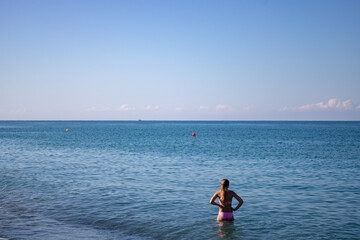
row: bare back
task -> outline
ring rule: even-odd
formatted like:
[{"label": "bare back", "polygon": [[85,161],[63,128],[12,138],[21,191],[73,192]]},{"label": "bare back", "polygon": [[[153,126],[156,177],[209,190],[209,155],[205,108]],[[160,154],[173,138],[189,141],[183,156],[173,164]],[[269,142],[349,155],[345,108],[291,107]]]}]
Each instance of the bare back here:
[{"label": "bare back", "polygon": [[225,193],[225,200],[224,202],[220,201],[220,195],[221,191],[216,192],[217,196],[219,199],[220,205],[221,203],[224,207],[223,208],[219,207],[219,211],[222,212],[231,212],[233,211],[232,206],[232,200],[235,194],[234,192],[230,190],[226,190]]},{"label": "bare back", "polygon": [[[216,192],[215,193],[212,197],[210,201],[210,204],[214,205],[219,207],[219,212],[217,220],[220,221],[224,220],[226,221],[230,221],[234,220],[233,213],[233,211],[237,211],[242,205],[244,202],[241,197],[240,197],[234,192],[230,190],[229,191],[227,187],[224,188],[222,184],[221,189],[225,192],[224,201],[220,201],[221,194],[221,190]],[[237,206],[234,209],[232,206],[232,201],[234,197],[238,202]],[[215,202],[218,197],[219,199],[219,203]],[[223,179],[223,182],[229,181],[227,179]],[[228,187],[228,182],[227,185]]]}]

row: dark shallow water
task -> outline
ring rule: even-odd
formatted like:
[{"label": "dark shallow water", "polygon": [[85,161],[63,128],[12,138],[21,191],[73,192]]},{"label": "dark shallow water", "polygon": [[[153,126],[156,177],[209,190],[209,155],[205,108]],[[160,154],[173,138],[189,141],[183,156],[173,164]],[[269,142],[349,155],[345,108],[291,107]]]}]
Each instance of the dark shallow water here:
[{"label": "dark shallow water", "polygon": [[[360,122],[135,122],[66,122],[0,121],[0,238],[17,239],[238,239],[360,239]],[[217,208],[209,204],[210,197],[218,190],[222,178],[230,179],[230,188],[238,193],[245,201],[243,207],[235,213],[235,221],[229,225],[216,223]],[[197,137],[192,137],[193,132],[197,133]]]}]

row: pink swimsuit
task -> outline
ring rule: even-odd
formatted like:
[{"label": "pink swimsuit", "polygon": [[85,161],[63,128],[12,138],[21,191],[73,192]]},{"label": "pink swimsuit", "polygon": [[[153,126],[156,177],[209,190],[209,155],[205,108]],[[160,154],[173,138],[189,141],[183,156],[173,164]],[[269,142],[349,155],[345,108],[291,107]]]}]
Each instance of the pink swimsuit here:
[{"label": "pink swimsuit", "polygon": [[[233,212],[223,212],[219,211],[219,216],[220,216],[222,220],[229,221],[233,220]],[[231,206],[232,202],[227,202],[221,203],[223,202],[219,201],[221,205],[230,204]]]},{"label": "pink swimsuit", "polygon": [[222,220],[226,221],[230,221],[233,220],[233,212],[219,212],[219,216],[220,216]]}]

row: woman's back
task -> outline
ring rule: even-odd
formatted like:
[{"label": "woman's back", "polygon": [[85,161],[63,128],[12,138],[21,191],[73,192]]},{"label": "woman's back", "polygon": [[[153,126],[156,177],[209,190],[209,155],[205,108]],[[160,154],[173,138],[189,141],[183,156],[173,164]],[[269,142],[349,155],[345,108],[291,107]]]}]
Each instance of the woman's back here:
[{"label": "woman's back", "polygon": [[[219,207],[219,212],[217,220],[219,221],[226,220],[226,221],[230,221],[234,220],[233,215],[233,211],[235,211],[239,209],[243,203],[243,200],[234,192],[230,190],[228,190],[229,185],[229,181],[227,179],[223,179],[221,185],[221,190],[216,192],[213,196],[210,201],[211,204]],[[238,202],[238,206],[237,204],[236,208],[232,208],[232,199],[235,198]],[[218,197],[219,199],[219,203],[214,202]]]},{"label": "woman's back", "polygon": [[[219,202],[219,203],[225,207],[221,208],[220,207],[220,211],[225,212],[230,212],[234,211],[232,209],[232,199],[234,195],[232,191],[231,190],[227,190],[226,192],[225,190],[225,200],[223,201],[219,200]],[[218,191],[219,197],[220,200],[220,197],[221,191]]]}]

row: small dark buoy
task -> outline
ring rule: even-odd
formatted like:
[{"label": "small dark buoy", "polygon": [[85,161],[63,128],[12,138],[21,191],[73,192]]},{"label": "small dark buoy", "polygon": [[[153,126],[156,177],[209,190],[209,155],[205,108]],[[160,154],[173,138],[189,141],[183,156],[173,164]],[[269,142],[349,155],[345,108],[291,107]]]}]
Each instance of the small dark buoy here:
[{"label": "small dark buoy", "polygon": [[191,135],[195,137],[196,135],[196,133],[194,133]]}]

